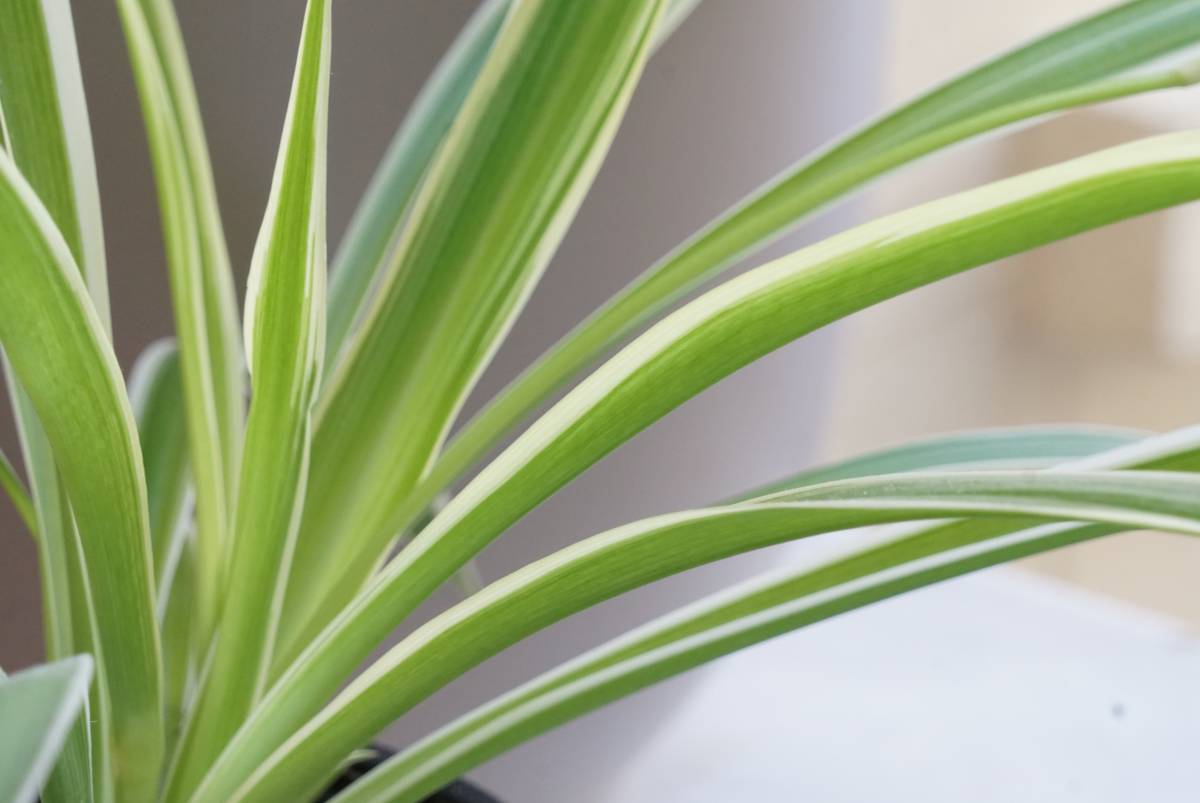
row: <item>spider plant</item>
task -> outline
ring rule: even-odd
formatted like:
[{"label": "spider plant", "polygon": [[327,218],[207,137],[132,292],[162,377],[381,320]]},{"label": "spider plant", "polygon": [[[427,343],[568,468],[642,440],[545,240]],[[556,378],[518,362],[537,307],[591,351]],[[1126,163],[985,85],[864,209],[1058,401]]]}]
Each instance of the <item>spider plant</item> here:
[{"label": "spider plant", "polygon": [[819,327],[914,288],[1071,235],[1200,197],[1200,132],[1166,133],[990,184],[864,224],[692,295],[692,291],[812,214],[898,167],[988,132],[1114,98],[1187,86],[1200,78],[1186,51],[1200,41],[1200,0],[1135,0],[1019,47],[870,122],[785,171],[681,244],[558,342],[469,421],[459,421],[464,401],[528,298],[596,175],[648,58],[689,12],[695,0],[491,0],[484,2],[443,59],[396,134],[326,274],[325,189],[332,0],[308,0],[270,194],[239,312],[195,90],[171,0],[118,0],[157,185],[176,332],[142,356],[127,385],[112,353],[99,194],[68,0],[5,0],[0,12],[0,332],[25,471],[0,459],[0,481],[39,549],[47,664],[0,681],[0,799],[190,802],[311,800],[378,731],[456,677],[535,631],[603,600],[676,572],[774,543],[871,525],[906,523],[880,544],[837,560],[770,574],[646,624],[445,725],[337,796],[340,803],[416,801],[501,751],[610,701],[727,653],[872,602],[1003,561],[1134,528],[1200,535],[1200,428],[1147,437],[1083,428],[1003,430],[944,437],[798,474],[699,509],[668,513],[594,535],[499,579],[425,622],[358,674],[360,664],[419,604],[529,511],[668,411],[755,359]]}]

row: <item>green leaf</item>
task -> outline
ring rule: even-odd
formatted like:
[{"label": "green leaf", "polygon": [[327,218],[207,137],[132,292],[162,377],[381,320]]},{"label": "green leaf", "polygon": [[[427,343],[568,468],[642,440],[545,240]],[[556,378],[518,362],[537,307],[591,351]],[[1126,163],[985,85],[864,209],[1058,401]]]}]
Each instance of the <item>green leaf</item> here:
[{"label": "green leaf", "polygon": [[7,456],[0,449],[0,486],[8,496],[15,510],[30,533],[36,537],[37,527],[33,504],[23,484]]},{"label": "green leaf", "polygon": [[336,768],[336,758],[360,744],[472,666],[539,629],[585,607],[666,576],[728,556],[793,539],[873,525],[941,518],[992,517],[1005,521],[1086,521],[1133,529],[1154,529],[1200,536],[1200,477],[1177,472],[981,472],[888,475],[834,482],[747,504],[660,516],[597,535],[526,566],[422,626],[379,659],[266,760],[231,799],[254,801],[297,799],[320,788]]},{"label": "green leaf", "polygon": [[215,649],[180,749],[180,761],[172,775],[167,797],[186,794],[264,689],[279,619],[297,519],[307,479],[312,413],[321,366],[325,312],[325,173],[330,45],[330,3],[326,0],[310,0],[305,16],[295,74],[270,196],[251,266],[245,314],[245,339],[252,380],[252,395],[238,492],[232,551]]},{"label": "green leaf", "polygon": [[20,803],[34,800],[48,776],[73,723],[83,708],[92,674],[92,660],[86,656],[75,656],[52,664],[36,667],[9,677],[0,676],[0,721],[6,725],[0,731],[0,799]]},{"label": "green leaf", "polygon": [[177,23],[169,0],[117,0],[139,94],[158,192],[176,330],[179,344],[191,465],[195,488],[197,528],[197,588],[195,616],[200,633],[210,632],[217,614],[219,587],[228,550],[233,500],[237,480],[243,424],[244,382],[231,273],[197,104]]},{"label": "green leaf", "polygon": [[738,495],[733,501],[741,501],[777,491],[841,479],[930,469],[1029,468],[1046,467],[1066,459],[1098,453],[1137,441],[1141,433],[1124,429],[1092,427],[1017,427],[960,432],[937,436],[802,471],[768,485]]},{"label": "green leaf", "polygon": [[116,360],[69,249],[46,210],[7,154],[0,153],[0,337],[13,371],[30,398],[50,444],[80,532],[100,636],[102,668],[112,702],[114,760],[117,784],[124,800],[139,801],[153,796],[162,748],[159,645],[154,615],[153,582],[144,476],[134,423]]},{"label": "green leaf", "polygon": [[[222,764],[257,762],[311,716],[317,702],[333,692],[382,639],[430,593],[522,515],[617,446],[690,397],[758,357],[822,325],[904,291],[1027,248],[1200,194],[1200,134],[1190,133],[1144,140],[987,186],[878,220],[772,262],[719,286],[662,321],[623,350],[560,401],[460,492],[315,639],[270,691],[222,758]],[[225,771],[226,780],[246,774]]]},{"label": "green leaf", "polygon": [[[217,200],[212,168],[184,42],[171,0],[137,0],[156,58],[146,49],[144,36],[130,46],[135,69],[156,72],[157,78],[146,80],[166,89],[181,140],[186,173],[170,180],[181,180],[192,197],[191,209],[198,234],[200,301],[190,300],[202,305],[212,394],[224,468],[225,493],[232,500],[236,485],[244,423],[245,384],[242,351],[238,328],[238,311],[231,267]],[[163,103],[157,88],[142,103]],[[124,8],[125,0],[121,0],[123,14],[134,14],[132,7]],[[164,217],[170,207],[164,203]]]},{"label": "green leaf", "polygon": [[[492,755],[594,707],[583,702],[592,687],[588,677],[607,671],[610,666],[791,599],[820,594],[812,608],[821,614],[802,624],[878,599],[855,588],[866,577],[872,585],[895,583],[886,573],[911,574],[928,570],[920,561],[958,566],[958,573],[1111,533],[1118,528],[1102,525],[1048,525],[1025,531],[1001,519],[967,519],[944,524],[920,525],[888,541],[812,567],[769,574],[660,619],[597,648],[458,718],[408,749],[344,793],[337,803],[407,799],[438,779],[459,775]],[[1062,470],[1131,468],[1188,471],[1200,470],[1200,427],[1191,427],[1062,464]],[[930,583],[943,575],[930,575]],[[896,590],[924,585],[920,582]]]},{"label": "green leaf", "polygon": [[[351,220],[335,258],[329,293],[326,362],[332,364],[353,326],[368,305],[369,296],[387,262],[388,252],[402,231],[413,196],[436,151],[459,112],[486,59],[509,7],[509,0],[488,0],[476,11],[436,67],[395,134],[367,190]],[[660,45],[692,11],[700,0],[671,0],[654,35],[654,48]]]},{"label": "green leaf", "polygon": [[181,733],[186,703],[192,692],[195,681],[195,666],[199,663],[191,618],[192,607],[194,600],[195,567],[194,542],[185,538],[168,587],[161,592],[166,596],[165,608],[160,615],[163,650],[164,674],[164,726],[168,767]]},{"label": "green leaf", "polygon": [[68,0],[7,0],[0,10],[0,106],[3,110],[4,140],[11,157],[41,199],[83,273],[89,292],[106,332],[109,328],[107,281],[99,197],[89,124],[70,8]]},{"label": "green leaf", "polygon": [[191,488],[185,401],[179,349],[172,339],[162,339],[150,345],[136,362],[128,386],[138,430],[146,473],[157,608],[162,644],[164,672],[163,706],[166,756],[170,757],[180,729],[185,698],[191,689],[193,666],[204,637],[196,620],[195,549],[190,512]]},{"label": "green leaf", "polygon": [[181,550],[187,518],[190,483],[187,432],[179,350],[172,339],[163,339],[151,344],[137,360],[129,382],[129,395],[138,429],[146,478],[155,585],[159,592],[159,610],[165,607],[171,578]]},{"label": "green leaf", "polygon": [[[1001,56],[941,86],[860,129],[789,170],[736,205],[654,265],[561,340],[499,394],[458,434],[422,481],[433,490],[444,488],[488,453],[506,433],[540,407],[556,390],[686,293],[779,236],[807,216],[890,171],[951,145],[1020,121],[1128,95],[1196,83],[1200,76],[1195,62],[1181,68],[1158,67],[1132,75],[1126,73],[1200,41],[1200,7],[1192,0],[1140,0],[1094,16]],[[424,487],[416,495],[428,495]]]},{"label": "green leaf", "polygon": [[396,499],[406,496],[432,457],[465,399],[535,285],[582,200],[614,136],[646,58],[662,0],[528,0],[513,6],[481,73],[429,171],[362,326],[337,365],[318,410],[311,479],[288,597],[283,662],[303,643],[295,638],[310,621],[322,625],[337,609],[330,604],[339,565],[349,560],[354,567],[353,592],[400,532],[388,524]]},{"label": "green leaf", "polygon": [[861,582],[844,582],[823,593],[807,593],[805,584],[788,582],[805,579],[812,573],[801,569],[798,575],[764,578],[670,614],[534,679],[435,732],[376,769],[334,798],[335,803],[408,803],[418,801],[450,779],[550,729],[667,678],[775,636],[887,598],[983,568],[1098,537],[1112,531],[1104,526],[1066,527],[1051,526],[1018,532],[1022,538],[939,554],[931,561],[918,561],[869,575]]},{"label": "green leaf", "polygon": [[[136,46],[140,52],[130,54],[136,68],[156,72],[159,76],[153,82],[165,86],[182,141],[186,175],[187,188],[191,195],[201,261],[200,280],[205,331],[211,375],[213,401],[225,467],[225,491],[231,499],[235,489],[243,431],[245,386],[242,351],[238,328],[238,313],[231,268],[217,201],[215,185],[198,103],[183,39],[171,0],[137,0],[158,61],[153,61],[141,38]],[[161,102],[160,94],[143,102]]]},{"label": "green leaf", "polygon": [[[70,7],[67,0],[14,0],[0,7],[0,126],[5,149],[41,201],[82,274],[105,337],[111,336],[102,224],[93,151]],[[74,635],[87,627],[91,616],[82,587],[72,581],[76,535],[69,503],[62,489],[52,449],[28,395],[6,362],[5,373],[32,496],[33,529],[37,532],[46,654],[53,661],[83,650]],[[44,792],[47,803],[77,800],[92,793],[85,785],[87,722],[78,722]],[[100,760],[92,762],[97,775],[108,784],[109,767]]]},{"label": "green leaf", "polygon": [[[371,596],[392,580],[418,594],[425,591],[397,579],[403,574],[440,581],[443,562],[459,565],[520,516],[604,454],[683,401],[752,360],[831,321],[912,288],[1002,256],[1152,208],[1154,193],[1179,191],[1178,202],[1195,197],[1184,176],[1197,169],[1200,134],[1182,134],[1135,143],[948,198],[862,226],[764,266],[716,288],[655,326],[567,395],[461,492],[386,571]],[[423,505],[413,499],[414,509],[391,523],[396,530]],[[408,606],[393,599],[388,609],[399,614]]]},{"label": "green leaf", "polygon": [[[108,296],[99,198],[86,108],[69,5],[65,0],[17,0],[0,11],[0,107],[8,106],[8,114],[2,115],[7,149],[46,207],[81,270],[106,334],[109,330]],[[23,451],[33,492],[48,657],[55,659],[89,649],[93,616],[79,561],[71,509],[61,486],[51,449],[30,401],[11,371],[6,370]],[[79,800],[110,788],[107,744],[90,745],[89,722],[77,721],[43,794],[46,803]],[[95,707],[94,733],[107,732],[107,707]],[[99,682],[93,696],[104,696]]]},{"label": "green leaf", "polygon": [[334,260],[329,289],[327,334],[325,360],[332,366],[356,320],[362,314],[369,295],[387,261],[388,252],[402,230],[413,195],[434,154],[460,110],[483,65],[508,10],[508,0],[490,0],[479,7],[442,58],[411,107],[392,140],[348,226]]},{"label": "green leaf", "polygon": [[[50,445],[30,401],[5,360],[5,372],[18,433],[33,492],[27,524],[37,536],[39,578],[41,587],[43,638],[46,658],[53,661],[87,651],[92,639],[81,640],[80,633],[89,629],[91,620],[90,597],[85,592],[86,579],[76,556],[78,539],[69,502],[60,482]],[[65,803],[94,796],[93,777],[107,786],[109,771],[105,750],[94,751],[89,747],[92,740],[87,721],[79,720],[74,725],[42,794],[45,803]],[[99,695],[103,682],[99,677],[92,694]],[[99,730],[100,708],[97,712],[95,729]]]},{"label": "green leaf", "polygon": [[31,402],[6,359],[4,369],[12,409],[31,489],[32,529],[37,535],[38,559],[42,601],[44,639],[47,657],[51,660],[59,660],[77,652],[71,638],[73,597],[77,593],[68,580],[69,545],[73,537],[70,506],[62,492],[51,448]]},{"label": "green leaf", "polygon": [[96,615],[96,604],[87,573],[82,541],[77,528],[72,527],[70,531],[68,574],[73,591],[71,617],[73,645],[78,653],[91,655],[95,664],[96,675],[88,694],[89,718],[78,721],[43,793],[44,803],[61,800],[65,803],[73,803],[80,799],[77,784],[59,782],[60,775],[78,774],[90,764],[90,799],[102,803],[111,803],[116,800],[113,755],[113,716],[99,627]]}]

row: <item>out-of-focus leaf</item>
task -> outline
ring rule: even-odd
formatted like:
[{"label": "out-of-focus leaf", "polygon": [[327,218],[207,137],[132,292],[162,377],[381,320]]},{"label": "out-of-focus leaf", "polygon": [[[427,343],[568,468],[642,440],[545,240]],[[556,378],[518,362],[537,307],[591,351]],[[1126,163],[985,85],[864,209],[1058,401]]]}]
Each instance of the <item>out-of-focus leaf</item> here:
[{"label": "out-of-focus leaf", "polygon": [[407,217],[406,213],[417,186],[476,79],[508,10],[508,0],[488,0],[478,8],[428,79],[393,138],[344,235],[333,264],[329,288],[326,363],[332,365],[374,287]]},{"label": "out-of-focus leaf", "polygon": [[165,608],[161,612],[164,673],[164,727],[168,765],[181,731],[185,706],[190,697],[194,682],[194,668],[198,661],[194,653],[197,645],[193,635],[191,616],[194,588],[194,544],[184,539],[169,585],[163,592],[166,596]]},{"label": "out-of-focus leaf", "polygon": [[836,480],[880,474],[934,469],[1029,468],[1047,467],[1065,460],[1103,452],[1138,440],[1144,434],[1123,428],[1073,427],[1018,427],[959,432],[936,436],[802,471],[786,478],[738,495],[738,501],[788,489]]},{"label": "out-of-focus leaf", "polygon": [[60,750],[74,722],[84,707],[92,674],[92,660],[82,654],[52,664],[36,667],[8,677],[0,673],[0,760],[0,799],[14,803],[32,803],[49,775]]},{"label": "out-of-focus leaf", "polygon": [[37,525],[33,505],[28,493],[7,456],[0,450],[0,486],[9,498],[10,502],[31,534],[37,536]]},{"label": "out-of-focus leaf", "polygon": [[129,383],[129,395],[137,424],[145,469],[156,588],[159,592],[158,605],[161,613],[182,543],[181,533],[186,526],[190,480],[184,394],[182,382],[179,351],[173,340],[165,339],[156,342],[146,349],[135,364]]},{"label": "out-of-focus leaf", "polygon": [[[334,262],[329,293],[326,362],[332,364],[357,319],[365,309],[370,294],[405,223],[414,192],[480,72],[509,7],[509,0],[488,0],[480,6],[438,64],[397,131],[351,221]],[[664,16],[654,34],[654,48],[666,40],[698,4],[700,0],[669,0]]]}]

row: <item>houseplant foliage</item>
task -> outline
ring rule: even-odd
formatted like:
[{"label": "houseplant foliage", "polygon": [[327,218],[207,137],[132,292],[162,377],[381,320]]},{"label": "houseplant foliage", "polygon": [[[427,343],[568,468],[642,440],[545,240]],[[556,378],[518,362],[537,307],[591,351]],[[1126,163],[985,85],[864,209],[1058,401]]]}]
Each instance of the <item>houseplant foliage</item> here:
[{"label": "houseplant foliage", "polygon": [[58,801],[271,801],[313,798],[387,724],[471,667],[570,613],[675,572],[781,541],[872,525],[898,525],[882,544],[827,563],[773,573],[656,620],[542,675],[408,747],[337,798],[340,802],[416,801],[500,752],[598,706],[729,652],[848,610],[999,562],[1134,528],[1200,535],[1200,429],[1151,436],[1078,428],[992,431],[939,438],[808,471],[705,508],[669,513],[597,534],[500,579],[423,624],[355,677],[357,666],[430,594],[531,509],[667,412],[744,365],[812,330],[897,294],[1060,238],[1200,197],[1200,132],[1175,132],[1087,155],[873,221],[719,283],[683,304],[686,295],[814,212],[892,170],[977,135],[1091,103],[1190,85],[1200,76],[1185,51],[1200,41],[1200,0],[1135,0],[1000,56],[871,122],[786,171],[677,247],[553,347],[469,421],[459,421],[462,404],[540,277],[593,180],[647,60],[691,10],[695,0],[493,0],[483,3],[436,70],[396,135],[327,271],[324,208],[332,0],[308,0],[270,195],[239,311],[194,87],[171,0],[118,0],[156,179],[177,333],[149,348],[125,383],[111,348],[103,233],[84,94],[67,0],[7,0],[0,14],[0,332],[25,471],[0,458],[0,483],[37,543],[48,665],[0,680],[0,796]]}]

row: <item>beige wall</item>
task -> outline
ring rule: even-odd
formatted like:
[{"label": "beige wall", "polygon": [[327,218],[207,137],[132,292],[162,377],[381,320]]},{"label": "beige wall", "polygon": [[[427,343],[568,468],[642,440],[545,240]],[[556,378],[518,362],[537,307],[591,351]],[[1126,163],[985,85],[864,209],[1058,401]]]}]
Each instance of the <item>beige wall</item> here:
[{"label": "beige wall", "polygon": [[[1192,207],[1132,221],[1043,249],[909,295],[858,315],[847,328],[830,445],[832,454],[847,454],[933,432],[980,426],[1077,421],[1165,429],[1200,421],[1200,372],[1196,332],[1200,291],[1195,263],[1200,251],[1200,210]],[[965,147],[887,180],[871,196],[873,212],[884,212],[1133,138],[1200,125],[1200,93],[1190,90],[1117,103]],[[894,0],[887,91],[893,104],[1003,48],[1107,5],[1099,0],[1007,0],[1003,3],[944,0]],[[1027,561],[1027,566],[1200,622],[1200,598],[1193,592],[1200,573],[1200,546],[1174,537],[1135,533]],[[929,47],[932,31],[954,32]]]}]

